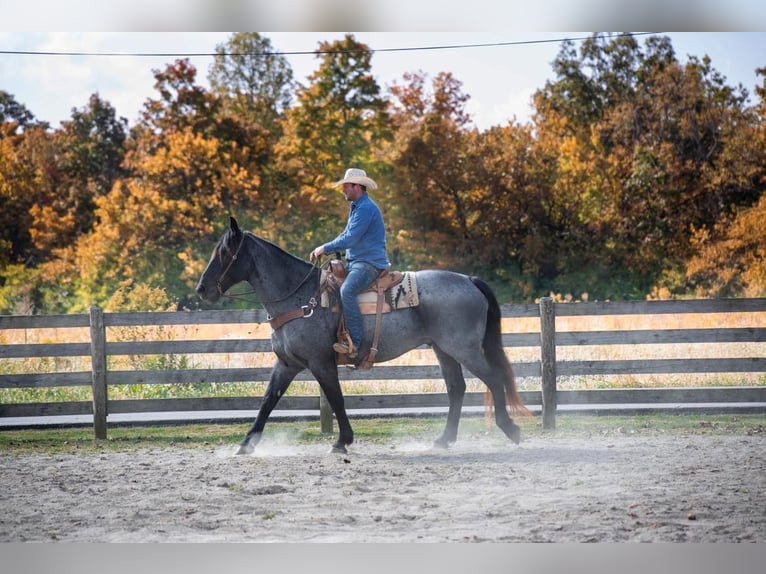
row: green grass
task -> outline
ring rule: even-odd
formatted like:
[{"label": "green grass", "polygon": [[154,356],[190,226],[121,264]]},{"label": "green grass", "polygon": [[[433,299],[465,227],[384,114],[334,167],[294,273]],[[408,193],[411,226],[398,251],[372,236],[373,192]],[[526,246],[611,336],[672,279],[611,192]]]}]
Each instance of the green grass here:
[{"label": "green grass", "polygon": [[[90,454],[106,451],[128,451],[146,448],[214,448],[239,443],[250,424],[225,424],[110,428],[108,440],[95,440],[91,428],[0,431],[0,452],[7,454],[44,453],[48,454],[75,453]],[[733,415],[657,414],[634,416],[593,416],[569,414],[558,416],[556,432],[543,430],[540,417],[517,418],[525,437],[553,437],[647,435],[743,435],[766,436],[766,415]],[[431,441],[439,435],[445,423],[444,417],[425,417],[421,418],[384,418],[352,420],[356,441],[384,444],[405,438],[414,441]],[[322,433],[318,420],[293,422],[271,421],[266,427],[263,440],[268,441],[270,436],[286,434],[291,442],[304,445],[333,443],[333,435]],[[472,416],[462,418],[458,439],[462,441],[472,440],[489,433],[501,433],[494,425],[488,428],[482,417]]]}]

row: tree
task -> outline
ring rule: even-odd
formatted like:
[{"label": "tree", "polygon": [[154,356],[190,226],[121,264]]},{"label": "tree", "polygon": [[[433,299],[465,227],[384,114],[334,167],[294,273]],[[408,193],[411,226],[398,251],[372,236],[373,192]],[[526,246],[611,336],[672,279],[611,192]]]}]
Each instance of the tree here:
[{"label": "tree", "polygon": [[124,172],[122,166],[127,129],[127,119],[117,118],[114,108],[94,93],[87,106],[81,109],[73,109],[71,120],[62,122],[62,127],[52,135],[55,158],[55,182],[30,210],[32,218],[30,233],[37,249],[48,259],[55,250],[72,244],[78,235],[87,233],[92,229],[94,221],[95,199],[108,193],[114,183]]},{"label": "tree", "polygon": [[477,135],[469,147],[468,164],[472,166],[472,209],[476,212],[472,228],[475,244],[475,258],[484,266],[489,268],[498,279],[509,282],[513,295],[525,299],[533,298],[540,281],[553,278],[557,269],[558,237],[554,230],[551,192],[556,174],[555,159],[546,154],[546,150],[536,143],[531,126],[510,124],[493,128]]},{"label": "tree", "polygon": [[65,312],[73,295],[72,280],[78,270],[72,266],[72,251],[76,238],[93,227],[94,197],[105,194],[119,173],[126,127],[124,120],[116,121],[112,107],[94,94],[86,108],[73,111],[72,121],[63,123],[62,129],[54,132],[49,131],[46,124],[37,124],[21,105],[5,105],[6,115],[14,120],[0,124],[0,199],[0,224],[2,228],[0,262],[3,268],[0,277],[6,311],[18,308],[14,301],[24,301],[24,309],[29,312]]},{"label": "tree", "polygon": [[330,43],[321,42],[317,51],[321,66],[308,78],[310,84],[297,87],[297,105],[289,109],[286,115],[284,133],[277,147],[278,164],[282,180],[271,213],[276,219],[265,232],[275,239],[289,237],[295,248],[307,252],[320,241],[325,241],[339,232],[339,221],[345,220],[345,208],[331,184],[341,177],[345,169],[352,166],[360,167],[379,178],[384,174],[383,167],[375,158],[375,149],[388,138],[386,102],[380,95],[380,89],[370,71],[372,53],[366,45],[357,41],[348,33],[343,40]]},{"label": "tree", "polygon": [[196,82],[197,69],[186,59],[181,59],[168,66],[163,70],[154,70],[155,81],[154,88],[160,94],[158,98],[148,98],[144,104],[140,119],[131,131],[126,158],[126,165],[130,170],[134,157],[140,162],[142,156],[153,153],[164,145],[164,138],[171,133],[181,132],[187,129],[209,136],[215,133],[217,114],[220,110],[220,101]]},{"label": "tree", "polygon": [[126,172],[116,180],[107,194],[96,198],[96,223],[91,233],[79,236],[72,266],[82,270],[74,280],[80,301],[106,302],[118,287],[128,281],[135,289],[162,288],[183,305],[209,253],[210,243],[224,228],[227,214],[238,213],[248,223],[261,211],[260,168],[264,152],[264,141],[237,118],[227,114],[218,98],[195,83],[196,71],[187,61],[179,61],[154,75],[160,98],[147,100],[141,120],[132,131],[126,145],[129,151],[124,163]]},{"label": "tree", "polygon": [[16,133],[16,124],[0,124],[0,164],[0,264],[21,263],[32,265],[39,259],[40,253],[36,250],[30,234],[32,223],[30,211],[42,197],[50,197],[57,181],[57,173],[52,138],[42,127],[33,126],[20,133]]},{"label": "tree", "polygon": [[[33,114],[10,93],[0,90],[0,269],[12,263],[29,262],[34,256],[34,250],[29,231],[31,220],[28,211],[35,204],[38,194],[38,189],[50,169],[42,168],[41,162],[50,167],[49,138],[46,132],[47,124],[36,122]],[[5,280],[0,276],[0,284]]]},{"label": "tree", "polygon": [[208,74],[212,93],[221,99],[226,112],[268,131],[278,137],[281,119],[291,103],[294,84],[292,70],[286,58],[274,50],[270,40],[255,32],[239,32],[232,35],[227,43],[217,45],[215,57]]},{"label": "tree", "polygon": [[141,121],[142,125],[155,128],[158,132],[177,131],[190,127],[196,131],[203,131],[212,124],[213,110],[219,104],[204,88],[196,83],[197,69],[186,59],[181,59],[161,70],[154,70],[155,80],[154,88],[159,92],[159,99],[148,99],[144,106]]},{"label": "tree", "polygon": [[[394,144],[388,154],[392,172],[393,188],[391,202],[401,222],[398,226],[405,230],[400,234],[401,248],[409,253],[420,265],[454,266],[472,255],[475,247],[472,227],[475,217],[471,195],[471,166],[467,160],[469,114],[464,109],[469,96],[462,92],[462,84],[449,73],[441,72],[433,80],[429,88],[426,75],[421,73],[408,73],[404,75],[405,85],[392,85],[392,121],[395,131]],[[433,245],[439,245],[442,249],[434,250]]]},{"label": "tree", "polygon": [[[33,114],[22,104],[16,101],[13,95],[3,90],[0,90],[0,124],[14,124],[10,127],[6,126],[5,132],[15,133],[20,128],[24,129],[28,126],[32,125],[35,121]],[[0,137],[4,137],[2,132],[0,132]]]},{"label": "tree", "polygon": [[[240,125],[248,143],[242,140],[241,144],[253,150],[252,170],[258,173],[261,184],[261,194],[263,198],[271,198],[278,192],[274,190],[281,178],[275,160],[275,147],[282,136],[284,117],[291,104],[294,86],[292,70],[286,58],[274,50],[269,39],[254,32],[234,33],[226,44],[219,44],[216,48],[216,56],[208,74],[212,94],[221,101],[219,121]],[[265,217],[255,219],[260,226],[262,220],[269,221],[268,212],[264,212]],[[219,138],[228,137],[220,133]]]},{"label": "tree", "polygon": [[79,239],[76,268],[80,269],[80,295],[82,300],[106,301],[118,286],[129,280],[136,286],[161,287],[181,302],[188,295],[209,253],[209,242],[221,233],[226,223],[220,214],[256,208],[258,200],[258,180],[237,162],[238,158],[224,151],[221,142],[195,133],[188,128],[181,132],[167,134],[162,149],[151,155],[144,155],[136,164],[133,176],[118,181],[107,195],[97,199],[97,223],[92,233]]},{"label": "tree", "polygon": [[[270,160],[272,151],[267,133],[238,116],[234,116],[227,112],[221,99],[215,94],[209,92],[196,83],[196,69],[186,60],[179,60],[162,71],[155,71],[155,87],[160,93],[160,99],[147,99],[140,123],[132,130],[128,146],[130,150],[125,164],[131,169],[139,169],[146,157],[168,152],[169,136],[180,133],[196,135],[208,140],[214,140],[222,153],[243,168],[250,171],[255,182],[262,181],[261,172]],[[224,191],[228,196],[233,197],[239,194],[240,190],[232,188]],[[244,189],[242,199],[250,199],[248,189]],[[228,206],[228,199],[224,197],[223,205]],[[254,205],[251,210],[256,211],[258,206]]]},{"label": "tree", "polygon": [[17,133],[18,124],[14,121],[4,122],[0,125],[0,314],[30,314],[37,308],[39,302],[35,287],[38,283],[36,276],[30,269],[34,258],[34,251],[28,229],[31,222],[28,209],[34,204],[38,179],[40,174],[35,163],[31,161],[32,155],[29,144],[34,139],[45,139],[45,131],[37,127]]},{"label": "tree", "polygon": [[725,215],[719,222],[695,230],[692,241],[695,251],[686,264],[685,275],[700,296],[726,297],[740,296],[753,297],[766,297],[766,228],[763,224],[766,213],[766,137],[766,68],[760,68],[755,72],[763,78],[762,85],[755,88],[759,101],[752,111],[758,119],[754,124],[746,123],[727,140],[728,144],[722,155],[719,165],[720,181],[733,182],[740,194],[749,195],[755,191],[760,197],[754,205],[737,208],[733,214]]},{"label": "tree", "polygon": [[766,234],[766,227],[762,224],[766,216],[766,194],[764,194],[756,205],[742,210],[733,219],[720,222],[711,232],[705,229],[699,231],[694,237],[693,243],[698,249],[697,253],[691,257],[686,266],[686,275],[695,288],[697,295],[705,297],[766,297]]},{"label": "tree", "polygon": [[610,297],[636,297],[644,293],[668,270],[678,270],[692,251],[691,238],[693,230],[708,226],[739,206],[748,206],[757,198],[758,155],[742,136],[752,130],[755,118],[745,105],[746,92],[728,87],[707,58],[690,58],[686,65],[678,63],[668,38],[650,37],[642,50],[633,38],[596,36],[583,43],[579,56],[567,42],[553,66],[560,76],[536,94],[536,128],[540,141],[560,150],[554,193],[568,241],[561,242],[560,272],[564,274],[590,268],[597,271],[587,281],[598,282],[610,276],[613,284],[624,282]]}]

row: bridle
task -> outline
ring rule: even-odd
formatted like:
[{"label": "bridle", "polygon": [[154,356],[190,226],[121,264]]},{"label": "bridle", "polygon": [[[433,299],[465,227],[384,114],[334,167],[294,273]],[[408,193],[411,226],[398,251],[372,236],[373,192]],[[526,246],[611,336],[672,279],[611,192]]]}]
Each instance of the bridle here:
[{"label": "bridle", "polygon": [[[243,232],[239,244],[227,266],[226,266],[216,282],[217,287],[219,296],[224,297],[229,297],[224,294],[222,286],[222,282],[234,263],[238,259],[239,253],[243,245],[245,237]],[[221,250],[219,250],[219,258],[222,260]]]},{"label": "bridle", "polygon": [[[301,317],[307,318],[312,316],[315,308],[318,304],[317,299],[319,291],[315,295],[311,297],[308,304],[281,314],[275,318],[267,314],[267,319],[275,329],[292,319]],[[223,292],[222,282],[239,256],[239,254],[243,246],[246,235],[243,232],[240,241],[230,260],[219,277],[216,282],[218,293],[220,297],[238,300],[249,301],[244,296],[257,294],[254,290],[248,291],[234,295],[228,295]],[[280,302],[290,298],[298,292],[306,283],[317,268],[315,265],[312,265],[307,274],[298,284],[294,289],[285,296],[265,301],[260,301],[261,305]],[[219,258],[223,258],[219,249]]]}]

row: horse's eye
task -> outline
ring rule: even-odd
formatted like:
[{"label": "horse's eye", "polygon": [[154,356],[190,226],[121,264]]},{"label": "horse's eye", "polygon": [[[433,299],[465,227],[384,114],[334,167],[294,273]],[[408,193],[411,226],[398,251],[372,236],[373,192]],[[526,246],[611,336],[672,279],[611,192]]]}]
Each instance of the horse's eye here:
[{"label": "horse's eye", "polygon": [[218,251],[217,255],[220,261],[223,262],[224,256],[224,252],[228,250],[225,245],[226,244],[222,244],[218,246]]}]

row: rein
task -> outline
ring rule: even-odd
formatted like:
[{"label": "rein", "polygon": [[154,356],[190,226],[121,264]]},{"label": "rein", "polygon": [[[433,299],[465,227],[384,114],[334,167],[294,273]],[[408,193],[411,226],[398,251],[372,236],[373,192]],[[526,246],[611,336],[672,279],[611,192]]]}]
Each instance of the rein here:
[{"label": "rein", "polygon": [[[307,318],[312,315],[317,305],[318,291],[316,295],[311,297],[308,304],[281,314],[275,318],[270,315],[267,316],[267,321],[271,323],[273,329],[277,329],[285,323],[293,319],[302,317]],[[238,257],[244,243],[245,233],[243,233],[239,244],[227,266],[226,266],[216,282],[220,297],[248,302],[251,301],[245,296],[256,294],[255,290],[252,290],[232,295],[223,293],[222,281]],[[316,268],[313,264],[307,274],[290,293],[284,296],[266,301],[259,301],[263,307],[267,304],[281,302],[295,295],[306,283],[314,272]]]}]

